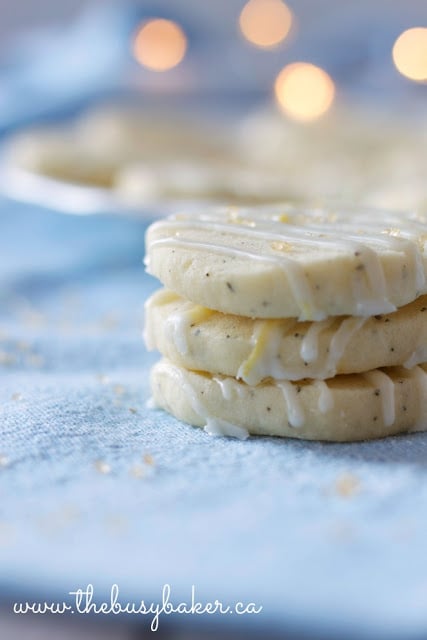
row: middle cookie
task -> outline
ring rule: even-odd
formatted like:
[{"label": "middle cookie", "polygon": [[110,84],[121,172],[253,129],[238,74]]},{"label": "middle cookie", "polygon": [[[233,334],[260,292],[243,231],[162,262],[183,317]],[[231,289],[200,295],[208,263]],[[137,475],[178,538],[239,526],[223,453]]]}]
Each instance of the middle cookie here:
[{"label": "middle cookie", "polygon": [[145,340],[149,349],[157,349],[165,356],[177,364],[188,369],[226,375],[241,379],[252,386],[267,378],[293,380],[300,380],[305,378],[328,379],[338,374],[357,373],[383,367],[402,365],[410,368],[427,360],[427,324],[425,320],[427,309],[427,296],[422,296],[393,313],[369,317],[341,316],[315,322],[301,322],[294,319],[269,320],[248,318],[214,311],[187,301],[171,291],[163,289],[154,294],[146,303]]}]

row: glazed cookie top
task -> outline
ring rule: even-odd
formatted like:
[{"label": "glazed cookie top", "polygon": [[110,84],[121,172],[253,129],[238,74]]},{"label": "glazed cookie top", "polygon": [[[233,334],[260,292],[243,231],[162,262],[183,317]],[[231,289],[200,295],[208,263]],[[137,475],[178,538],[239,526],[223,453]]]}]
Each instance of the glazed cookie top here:
[{"label": "glazed cookie top", "polygon": [[177,214],[151,225],[146,234],[146,264],[148,272],[159,278],[164,285],[191,301],[218,311],[251,317],[266,318],[296,317],[300,320],[321,320],[329,316],[345,315],[366,316],[392,312],[427,292],[427,261],[426,250],[427,230],[424,219],[416,215],[372,210],[347,210],[305,209],[284,205],[275,207],[229,208],[214,209],[198,214]]}]

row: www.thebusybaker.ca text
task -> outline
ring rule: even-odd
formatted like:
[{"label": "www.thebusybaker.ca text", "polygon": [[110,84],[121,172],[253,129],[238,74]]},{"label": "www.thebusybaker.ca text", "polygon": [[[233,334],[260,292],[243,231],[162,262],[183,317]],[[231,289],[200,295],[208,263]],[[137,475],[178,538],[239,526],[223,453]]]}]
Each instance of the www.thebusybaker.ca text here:
[{"label": "www.thebusybaker.ca text", "polygon": [[70,591],[69,595],[74,597],[73,603],[61,602],[15,602],[13,606],[13,612],[17,614],[54,614],[59,615],[68,613],[89,614],[113,614],[152,615],[151,630],[155,632],[158,628],[160,615],[181,614],[193,615],[212,614],[235,614],[239,615],[258,614],[262,611],[262,606],[251,602],[247,603],[239,602],[226,605],[217,599],[212,602],[201,602],[196,599],[196,589],[192,584],[190,602],[181,602],[174,604],[171,600],[171,588],[168,583],[163,586],[160,601],[148,603],[143,600],[136,602],[119,602],[119,588],[117,584],[112,585],[109,600],[101,602],[94,601],[94,589],[92,584],[88,584],[85,589],[78,588],[74,591]]}]

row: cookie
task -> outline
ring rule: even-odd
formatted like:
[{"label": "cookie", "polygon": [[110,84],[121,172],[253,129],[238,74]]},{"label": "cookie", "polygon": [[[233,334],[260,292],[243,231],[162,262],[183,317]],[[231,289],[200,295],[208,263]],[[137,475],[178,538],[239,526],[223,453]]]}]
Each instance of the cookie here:
[{"label": "cookie", "polygon": [[236,128],[235,143],[245,161],[255,167],[281,175],[289,190],[301,199],[319,198],[341,202],[350,202],[363,206],[383,207],[395,210],[417,210],[427,211],[427,192],[425,186],[427,179],[426,162],[427,158],[424,128],[416,118],[399,117],[395,114],[346,107],[345,109],[337,108],[309,127],[285,119],[278,110],[268,109],[257,110],[239,122]]},{"label": "cookie", "polygon": [[358,373],[381,367],[403,365],[410,368],[427,360],[427,295],[422,297],[390,314],[370,317],[332,317],[320,322],[299,322],[294,319],[254,319],[217,312],[190,302],[165,289],[155,292],[146,304],[145,321],[145,337],[148,348],[160,351],[162,355],[184,368],[235,377],[255,386],[265,378],[299,380],[304,378],[325,379],[339,374]]},{"label": "cookie", "polygon": [[258,170],[245,168],[236,164],[223,162],[219,164],[211,159],[202,161],[171,163],[165,162],[154,164],[134,164],[127,165],[117,172],[114,182],[114,190],[120,201],[132,206],[144,205],[156,199],[186,199],[211,200],[217,202],[236,202],[250,204],[276,202],[293,196],[292,192],[285,190],[282,179]]},{"label": "cookie", "polygon": [[417,366],[410,369],[395,367],[358,374],[339,375],[328,381],[315,381],[303,380],[299,382],[279,381],[250,386],[233,378],[189,371],[163,359],[153,367],[151,375],[152,391],[155,403],[181,420],[193,425],[203,427],[209,433],[215,435],[228,435],[244,439],[250,434],[333,441],[354,441],[381,437],[422,429],[427,423],[427,365]]},{"label": "cookie", "polygon": [[230,162],[233,155],[232,148],[224,134],[224,129],[189,118],[159,111],[120,105],[97,107],[68,122],[58,125],[24,131],[11,137],[6,147],[5,162],[10,166],[64,181],[111,188],[116,182],[116,174],[128,164],[143,162],[154,168],[159,163],[190,161]]},{"label": "cookie", "polygon": [[130,163],[142,162],[155,165],[158,161],[181,162],[208,159],[217,159],[219,163],[231,157],[233,148],[228,139],[228,134],[223,125],[187,112],[163,107],[143,106],[127,104],[98,106],[82,114],[75,122],[76,135],[104,153],[113,153],[119,161],[120,166]]},{"label": "cookie", "polygon": [[5,153],[5,161],[9,166],[33,173],[67,182],[86,184],[101,187],[107,187],[111,185],[116,171],[116,162],[109,156],[103,156],[97,153],[96,149],[87,146],[70,132],[57,128],[42,128],[22,132],[9,140]]},{"label": "cookie", "polygon": [[175,215],[149,226],[146,237],[146,264],[148,272],[157,277],[163,285],[195,303],[221,312],[256,318],[297,318],[301,321],[318,320],[340,315],[367,316],[390,313],[427,292],[427,258],[425,248],[426,228],[424,219],[414,215],[368,210],[344,210],[304,209],[284,206],[213,209],[207,212]]}]

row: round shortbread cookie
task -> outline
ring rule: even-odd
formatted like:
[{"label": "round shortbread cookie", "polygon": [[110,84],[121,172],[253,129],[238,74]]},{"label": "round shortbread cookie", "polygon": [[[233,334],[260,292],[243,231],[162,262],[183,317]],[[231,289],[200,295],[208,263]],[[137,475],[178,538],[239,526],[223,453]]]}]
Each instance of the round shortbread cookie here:
[{"label": "round shortbread cookie", "polygon": [[392,312],[427,292],[426,224],[424,220],[414,215],[368,210],[310,210],[283,205],[271,207],[213,209],[199,214],[178,214],[149,226],[146,237],[146,269],[167,287],[193,302],[222,312],[257,318],[295,317],[301,320],[321,320],[329,316],[345,315],[366,316]]},{"label": "round shortbread cookie", "polygon": [[384,437],[403,432],[427,429],[427,366],[417,366],[409,370],[399,367],[371,371],[364,374],[340,375],[328,381],[272,382],[249,386],[232,378],[192,372],[175,365],[163,359],[153,367],[151,374],[151,387],[155,404],[169,412],[179,419],[196,426],[204,427],[208,433],[243,438],[250,434],[333,441],[353,441]]},{"label": "round shortbread cookie", "polygon": [[97,107],[80,115],[77,119],[58,125],[29,129],[12,136],[6,146],[5,161],[10,166],[64,181],[112,188],[117,173],[128,164],[143,162],[152,167],[159,163],[191,161],[226,163],[232,161],[233,148],[226,136],[224,127],[216,127],[210,122],[196,121],[184,115],[171,116],[170,112],[120,105]]},{"label": "round shortbread cookie", "polygon": [[99,154],[96,148],[88,146],[72,132],[53,127],[29,130],[18,134],[10,139],[7,145],[5,156],[6,163],[13,167],[59,180],[70,182],[106,187],[111,186],[117,166],[115,161],[111,156]]},{"label": "round shortbread cookie", "polygon": [[427,296],[423,296],[391,314],[368,317],[332,317],[320,322],[299,322],[293,319],[253,319],[213,311],[187,301],[171,291],[162,289],[151,296],[145,306],[145,338],[148,349],[156,349],[173,362],[185,368],[236,377],[253,386],[267,378],[283,380],[300,380],[304,378],[325,379],[338,374],[358,373],[381,367],[404,365],[408,368],[427,361]]},{"label": "round shortbread cookie", "polygon": [[209,159],[215,159],[226,162],[233,155],[233,146],[230,142],[227,128],[220,122],[201,116],[163,106],[144,106],[122,104],[97,106],[82,114],[76,122],[75,129],[79,138],[98,148],[104,153],[113,153],[123,167],[127,163],[143,162],[150,164],[160,161],[174,162]]},{"label": "round shortbread cookie", "polygon": [[427,200],[426,139],[424,128],[416,119],[401,118],[397,113],[379,113],[374,110],[337,109],[308,128],[302,124],[285,119],[279,110],[270,108],[257,110],[241,120],[236,128],[235,143],[243,158],[253,166],[279,174],[300,199],[322,198],[342,202],[351,202],[363,206],[379,207],[396,210],[415,209],[426,211]]},{"label": "round shortbread cookie", "polygon": [[281,178],[259,170],[249,168],[230,162],[218,162],[205,159],[204,161],[192,162],[145,164],[126,165],[115,175],[114,188],[115,192],[121,201],[134,206],[146,204],[156,198],[179,199],[204,199],[220,202],[235,202],[251,204],[283,201],[286,197],[291,198],[295,194],[286,189]]}]

